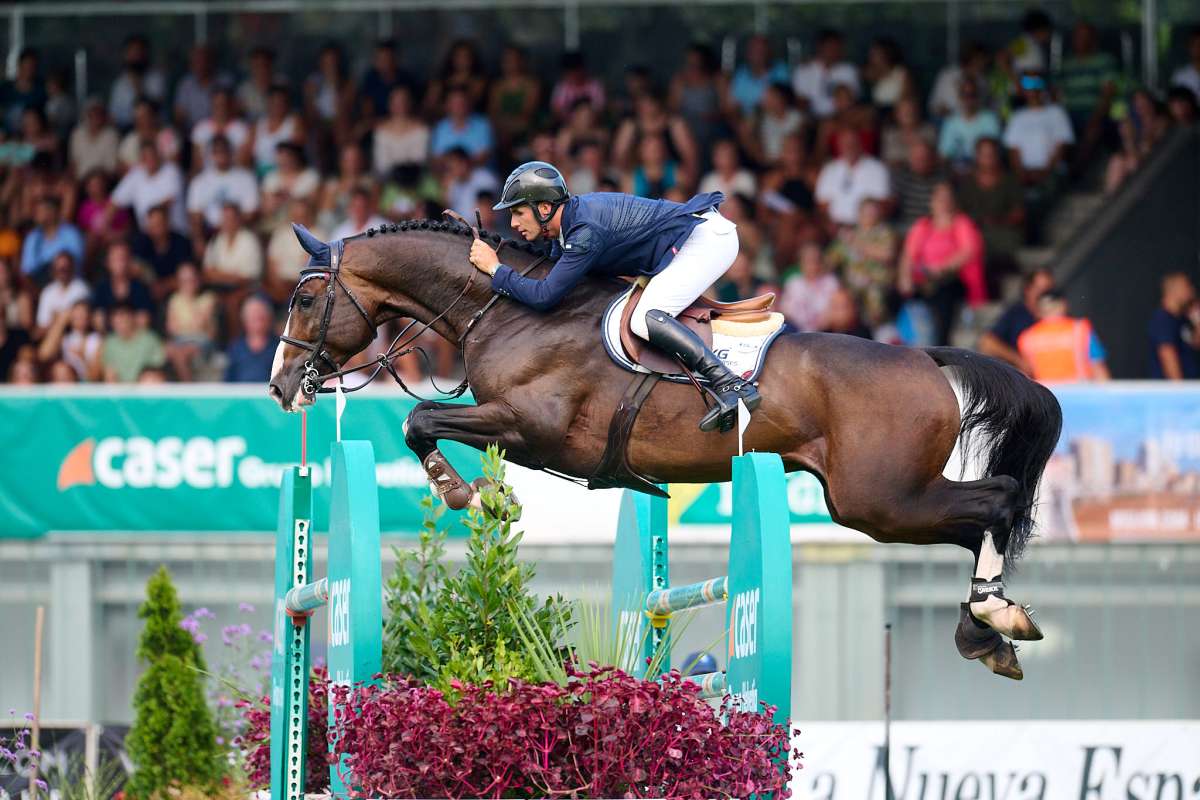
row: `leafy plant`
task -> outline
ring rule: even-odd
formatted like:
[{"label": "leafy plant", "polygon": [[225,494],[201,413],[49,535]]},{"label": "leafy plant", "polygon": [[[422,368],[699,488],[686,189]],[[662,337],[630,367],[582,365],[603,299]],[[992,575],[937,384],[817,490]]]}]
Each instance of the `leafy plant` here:
[{"label": "leafy plant", "polygon": [[698,688],[673,671],[660,681],[644,681],[612,668],[573,673],[567,686],[510,680],[505,687],[456,685],[453,701],[443,691],[395,676],[379,686],[337,687],[332,691],[352,710],[339,723],[340,746],[348,756],[349,779],[361,797],[557,797],[597,798],[628,797],[693,798],[783,796],[788,779],[789,730],[766,715],[737,710],[728,699],[720,710],[725,724],[698,695]]},{"label": "leafy plant", "polygon": [[[326,667],[319,666],[312,669],[308,685],[308,700],[305,781],[305,792],[315,794],[326,792],[329,788],[328,741],[328,672]],[[253,701],[241,700],[237,706],[243,710],[244,730],[233,742],[245,753],[242,765],[247,783],[252,787],[265,788],[269,786],[271,769],[270,698],[265,696]]]},{"label": "leafy plant", "polygon": [[107,800],[115,795],[125,781],[126,773],[120,759],[113,757],[103,757],[98,763],[97,769],[94,774],[89,771],[81,756],[74,756],[64,765],[57,765],[47,770],[46,779],[51,795],[59,800]]},{"label": "leafy plant", "polygon": [[138,681],[133,700],[135,720],[125,740],[126,748],[135,768],[126,788],[127,798],[154,798],[172,786],[215,787],[225,773],[221,749],[217,743],[217,729],[205,700],[201,673],[207,670],[199,646],[182,626],[182,615],[178,596],[165,567],[160,567],[147,583],[147,599],[137,613],[145,622],[136,656],[148,667]]},{"label": "leafy plant", "polygon": [[571,624],[571,606],[557,596],[539,601],[529,588],[535,574],[534,566],[518,561],[518,547],[523,534],[512,529],[522,510],[504,481],[503,455],[492,445],[483,456],[482,510],[472,508],[464,522],[470,532],[465,563],[459,571],[450,575],[440,563],[444,553],[445,532],[437,527],[438,513],[426,504],[427,517],[416,552],[402,557],[389,581],[389,619],[385,631],[384,671],[404,674],[452,693],[454,683],[506,685],[510,678],[533,680],[539,676],[539,656],[529,648],[524,626],[531,626],[552,649],[561,651],[560,660],[568,656],[562,641]]}]

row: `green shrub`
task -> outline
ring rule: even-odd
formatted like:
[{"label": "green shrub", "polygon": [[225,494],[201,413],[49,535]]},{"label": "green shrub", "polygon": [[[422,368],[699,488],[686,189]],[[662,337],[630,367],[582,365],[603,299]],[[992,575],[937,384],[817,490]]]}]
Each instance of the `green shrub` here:
[{"label": "green shrub", "polygon": [[416,551],[399,551],[395,573],[389,578],[383,666],[385,672],[407,675],[446,690],[453,690],[452,681],[474,684],[491,681],[502,688],[511,677],[531,681],[538,680],[542,658],[524,626],[532,625],[540,640],[565,657],[564,640],[571,618],[571,606],[557,596],[540,601],[528,588],[535,575],[534,566],[518,561],[518,546],[523,534],[512,529],[521,509],[505,482],[502,455],[493,445],[483,457],[483,470],[489,484],[482,490],[483,511],[470,510],[465,523],[470,532],[465,563],[458,572],[450,575],[443,564],[446,532],[438,524],[442,509],[427,501],[424,527]]},{"label": "green shrub", "polygon": [[135,767],[126,789],[127,798],[146,800],[162,794],[171,786],[215,787],[223,777],[222,750],[217,743],[217,729],[205,699],[203,674],[206,668],[199,646],[181,626],[182,617],[179,599],[165,567],[161,567],[147,582],[147,599],[138,612],[145,623],[136,655],[148,667],[139,680],[133,699],[135,720],[125,740],[127,752]]}]

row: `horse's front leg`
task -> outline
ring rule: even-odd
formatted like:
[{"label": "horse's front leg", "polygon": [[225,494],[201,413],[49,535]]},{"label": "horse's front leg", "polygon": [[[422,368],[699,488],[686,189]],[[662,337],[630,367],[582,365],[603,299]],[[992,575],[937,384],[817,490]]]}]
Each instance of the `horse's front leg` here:
[{"label": "horse's front leg", "polygon": [[506,403],[487,403],[480,405],[463,405],[425,401],[413,408],[404,424],[405,442],[419,458],[429,478],[432,491],[452,510],[460,510],[470,505],[480,506],[479,486],[465,481],[437,447],[439,438],[456,441],[481,450],[494,443],[506,450],[520,449],[523,443],[513,411]]}]

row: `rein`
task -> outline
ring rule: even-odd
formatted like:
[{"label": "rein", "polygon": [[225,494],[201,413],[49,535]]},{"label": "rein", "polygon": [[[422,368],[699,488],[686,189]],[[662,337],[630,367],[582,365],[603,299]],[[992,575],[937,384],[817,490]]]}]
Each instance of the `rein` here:
[{"label": "rein", "polygon": [[[340,368],[324,348],[338,287],[342,290],[365,321],[377,333],[379,325],[390,321],[374,322],[362,304],[341,278],[341,262],[346,240],[338,240],[332,247],[329,267],[311,266],[301,271],[298,283],[289,305],[289,314],[294,306],[300,288],[307,280],[322,275],[326,277],[326,301],[316,342],[310,343],[283,334],[278,338],[285,343],[311,353],[304,365],[305,374],[301,386],[302,393],[311,398],[317,394],[358,391],[373,382],[385,370],[406,394],[419,401],[427,400],[411,390],[396,370],[394,360],[413,352],[418,353],[428,368],[432,361],[426,351],[413,343],[434,325],[445,318],[466,296],[473,285],[478,270],[473,267],[464,287],[445,309],[425,324],[413,319],[398,332],[385,351],[369,362],[350,368]],[[456,341],[464,364],[464,378],[449,391],[441,390],[431,374],[430,381],[435,391],[447,399],[454,399],[464,394],[469,386],[466,345],[467,336],[483,316],[495,305],[502,295],[494,294],[471,318]],[[343,388],[343,377],[372,369],[364,382],[353,388]],[[519,274],[524,276],[546,261],[547,256],[541,255]],[[338,378],[338,387],[328,387],[323,384],[333,378]],[[321,373],[317,365],[321,362],[333,369]],[[502,240],[497,248],[497,255],[507,242]],[[478,230],[468,225],[475,237],[479,239]],[[419,326],[415,332],[408,334],[415,326]]]}]

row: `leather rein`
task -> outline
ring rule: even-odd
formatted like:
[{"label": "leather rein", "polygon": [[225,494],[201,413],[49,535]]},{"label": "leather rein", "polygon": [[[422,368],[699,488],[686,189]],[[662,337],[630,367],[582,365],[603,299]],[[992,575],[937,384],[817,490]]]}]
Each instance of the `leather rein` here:
[{"label": "leather rein", "polygon": [[[350,288],[342,279],[341,265],[345,241],[340,239],[331,245],[329,266],[309,266],[302,270],[288,306],[290,314],[296,303],[300,289],[308,280],[321,276],[326,278],[326,300],[316,342],[308,342],[285,335],[278,337],[285,343],[311,353],[304,365],[304,376],[301,386],[302,393],[311,398],[320,393],[333,393],[343,386],[343,377],[371,369],[365,381],[353,388],[342,388],[343,392],[358,391],[374,381],[385,370],[406,394],[420,401],[427,400],[412,391],[396,370],[394,360],[414,352],[419,353],[426,365],[430,365],[431,359],[422,347],[413,343],[434,325],[445,318],[466,296],[473,285],[478,270],[473,267],[463,289],[445,309],[425,324],[413,319],[398,332],[385,351],[372,360],[352,368],[340,368],[325,348],[335,302],[339,287],[372,330],[374,339],[380,325],[400,317],[396,317],[376,323]],[[469,387],[466,346],[467,337],[475,325],[502,296],[493,292],[492,297],[473,315],[457,340],[464,367],[464,378],[448,392],[439,388],[431,373],[430,382],[436,392],[449,400],[461,396]],[[546,261],[547,255],[536,259],[520,274],[524,276]],[[446,212],[470,229],[475,239],[480,233],[459,215]],[[323,384],[334,378],[338,379],[338,387],[328,387]],[[328,372],[320,372],[318,364],[330,367]],[[376,229],[370,229],[364,235],[370,237],[376,234]],[[507,242],[502,240],[496,249],[498,254]]]}]

